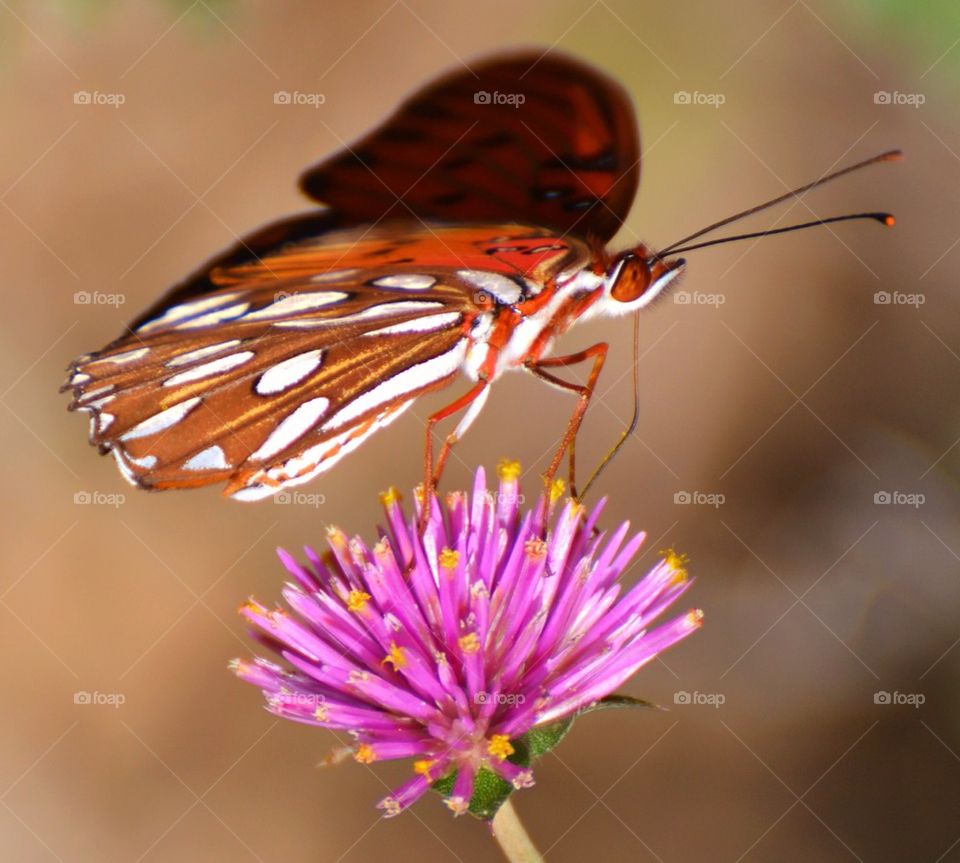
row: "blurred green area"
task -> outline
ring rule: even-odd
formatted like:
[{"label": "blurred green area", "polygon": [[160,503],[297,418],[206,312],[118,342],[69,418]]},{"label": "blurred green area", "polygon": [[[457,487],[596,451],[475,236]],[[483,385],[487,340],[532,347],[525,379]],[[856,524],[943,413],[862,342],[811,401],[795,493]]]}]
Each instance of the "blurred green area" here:
[{"label": "blurred green area", "polygon": [[[80,22],[93,23],[101,17],[129,3],[124,0],[47,0],[47,5]],[[196,7],[195,12],[203,13],[203,5],[219,12],[237,4],[228,0],[151,0],[152,5],[178,13]],[[27,3],[13,4],[13,8],[20,7],[26,9]]]},{"label": "blurred green area", "polygon": [[889,29],[897,36],[897,55],[902,58],[904,51],[922,63],[921,75],[931,68],[929,58],[941,58],[934,64],[940,68],[941,74],[957,74],[960,70],[960,4],[953,0],[924,0],[918,3],[911,0],[858,0],[854,3],[838,2],[831,4],[847,15],[849,32],[860,36],[860,31],[883,30],[872,34],[874,38],[883,37],[890,45]]},{"label": "blurred green area", "polygon": [[[898,54],[919,58],[939,57],[935,65],[940,67],[941,74],[960,74],[960,4],[953,0],[925,0],[921,4],[908,0],[830,0],[810,5],[812,13],[843,16],[845,20],[844,32],[837,34],[843,39],[852,38],[873,44],[888,41],[893,34],[898,41]],[[149,5],[168,9],[171,14],[186,14],[202,31],[214,11],[217,15],[242,14],[245,5],[234,0],[149,0]],[[123,0],[47,0],[48,6],[80,25],[94,25],[112,12],[128,4]],[[28,12],[33,3],[20,1],[8,7],[19,16]],[[0,33],[6,26],[0,15]],[[929,65],[928,59],[922,71],[927,72]]]}]

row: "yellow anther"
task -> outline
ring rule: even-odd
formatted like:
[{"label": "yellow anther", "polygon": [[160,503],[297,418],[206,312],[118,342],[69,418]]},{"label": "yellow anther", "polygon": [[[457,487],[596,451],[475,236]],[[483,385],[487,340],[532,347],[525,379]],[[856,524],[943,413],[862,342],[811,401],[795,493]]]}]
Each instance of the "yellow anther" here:
[{"label": "yellow anther", "polygon": [[458,642],[461,649],[465,654],[475,654],[480,648],[480,641],[476,632],[470,632],[458,639]]},{"label": "yellow anther", "polygon": [[433,781],[430,772],[435,762],[429,759],[422,759],[414,762],[413,769],[416,774],[422,775],[429,781]]},{"label": "yellow anther", "polygon": [[554,503],[562,497],[566,489],[566,482],[561,478],[555,478],[551,484],[549,492],[550,502]]},{"label": "yellow anther", "polygon": [[396,671],[404,667],[409,663],[402,647],[398,646],[396,643],[392,643],[388,655],[383,659],[381,664],[391,663]]},{"label": "yellow anther", "polygon": [[502,761],[515,752],[514,748],[510,743],[508,735],[502,734],[493,734],[490,739],[487,747],[487,751],[489,755]]},{"label": "yellow anther", "polygon": [[499,461],[497,468],[498,475],[501,481],[508,482],[516,482],[519,478],[522,472],[521,465],[519,461],[504,458]]},{"label": "yellow anther", "polygon": [[449,548],[444,548],[440,553],[438,559],[439,564],[443,569],[452,570],[457,567],[459,560],[459,552]]},{"label": "yellow anther", "polygon": [[347,545],[347,536],[339,527],[333,526],[327,527],[327,539],[330,544],[341,547]]},{"label": "yellow anther", "polygon": [[348,595],[347,600],[347,607],[349,611],[356,613],[363,612],[372,596],[358,589],[352,589]]},{"label": "yellow anther", "polygon": [[700,609],[692,609],[686,614],[686,619],[689,624],[694,627],[698,627],[703,624],[704,612]]},{"label": "yellow anther", "polygon": [[240,613],[248,612],[254,614],[267,614],[267,609],[256,600],[251,598],[237,608]]},{"label": "yellow anther", "polygon": [[319,721],[324,722],[328,721],[329,717],[329,712],[327,706],[323,704],[319,704],[314,711],[314,718]]},{"label": "yellow anther", "polygon": [[357,762],[364,764],[370,764],[377,760],[376,754],[372,746],[365,743],[363,743],[358,745],[354,753],[354,757]]},{"label": "yellow anther", "polygon": [[389,506],[398,503],[403,499],[401,493],[395,486],[390,486],[387,490],[380,493],[379,496],[380,502],[385,506]]},{"label": "yellow anther", "polygon": [[667,566],[673,573],[675,583],[681,583],[687,579],[687,574],[686,565],[689,561],[687,554],[677,553],[674,549],[670,548],[660,552],[664,557],[664,561]]}]

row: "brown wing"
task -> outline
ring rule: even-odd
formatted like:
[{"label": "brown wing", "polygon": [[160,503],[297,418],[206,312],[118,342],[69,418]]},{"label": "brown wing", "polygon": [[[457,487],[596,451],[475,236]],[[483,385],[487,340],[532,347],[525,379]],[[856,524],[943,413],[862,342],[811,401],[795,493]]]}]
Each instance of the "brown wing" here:
[{"label": "brown wing", "polygon": [[616,82],[589,66],[570,58],[531,52],[492,60],[438,80],[410,98],[381,126],[349,148],[304,173],[300,185],[307,194],[331,207],[341,219],[370,223],[384,217],[432,219],[465,222],[521,222],[607,242],[626,218],[639,183],[639,141],[630,98]]},{"label": "brown wing", "polygon": [[256,261],[215,265],[205,276],[211,289],[156,309],[132,331],[101,352],[81,358],[71,367],[72,408],[91,412],[91,442],[114,455],[124,475],[137,486],[160,489],[191,487],[226,481],[226,492],[250,500],[305,481],[326,469],[409,406],[417,395],[449,384],[458,373],[471,344],[473,323],[511,292],[534,294],[559,268],[583,264],[590,255],[585,243],[559,239],[544,230],[513,225],[472,226],[384,225],[376,229],[337,231],[286,245]]}]

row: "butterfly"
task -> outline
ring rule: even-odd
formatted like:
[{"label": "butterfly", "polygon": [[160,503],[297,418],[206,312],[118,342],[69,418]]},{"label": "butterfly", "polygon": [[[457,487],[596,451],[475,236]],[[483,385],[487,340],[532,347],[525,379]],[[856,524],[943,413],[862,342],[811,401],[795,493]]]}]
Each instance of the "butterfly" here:
[{"label": "butterfly", "polygon": [[[424,471],[426,487],[434,488],[452,447],[476,418],[500,374],[523,369],[578,398],[546,477],[553,478],[568,451],[572,485],[574,441],[608,352],[605,342],[568,355],[551,355],[553,341],[580,319],[631,314],[648,306],[683,274],[686,262],[675,253],[737,238],[685,246],[691,239],[863,165],[896,157],[893,150],[697,232],[657,253],[642,244],[615,254],[605,248],[628,214],[640,180],[640,146],[631,99],[617,82],[582,62],[553,54],[521,53],[497,57],[434,82],[409,98],[381,127],[302,174],[300,188],[323,207],[270,224],[207,263],[140,316],[116,342],[74,361],[64,388],[72,391],[71,409],[90,413],[90,443],[113,455],[124,477],[145,489],[180,489],[224,483],[224,494],[240,500],[258,500],[323,473],[408,409],[419,396],[465,379],[465,390],[428,419]],[[460,415],[434,460],[433,437],[437,423]],[[572,383],[560,375],[564,368],[589,362],[586,384]],[[887,214],[871,213],[818,220],[807,225],[865,217],[893,223]]]}]

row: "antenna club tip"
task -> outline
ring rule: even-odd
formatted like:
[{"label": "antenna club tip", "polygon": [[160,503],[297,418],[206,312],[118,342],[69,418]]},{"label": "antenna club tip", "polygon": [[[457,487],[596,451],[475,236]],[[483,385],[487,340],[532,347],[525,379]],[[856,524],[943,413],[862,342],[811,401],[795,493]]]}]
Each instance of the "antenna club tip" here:
[{"label": "antenna club tip", "polygon": [[902,150],[898,149],[893,149],[884,154],[885,160],[892,161],[900,161],[904,159],[904,154]]},{"label": "antenna club tip", "polygon": [[883,224],[888,227],[894,227],[896,223],[895,217],[891,214],[885,214],[882,219]]}]

